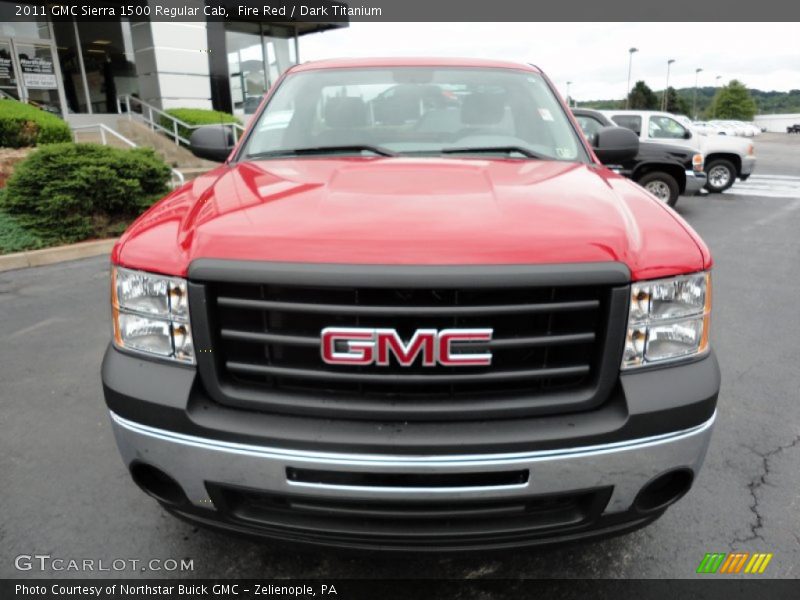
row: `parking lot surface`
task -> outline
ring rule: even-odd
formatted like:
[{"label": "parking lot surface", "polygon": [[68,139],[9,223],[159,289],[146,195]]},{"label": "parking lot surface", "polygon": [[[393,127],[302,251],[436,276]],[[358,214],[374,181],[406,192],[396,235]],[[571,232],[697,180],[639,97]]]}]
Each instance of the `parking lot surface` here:
[{"label": "parking lot surface", "polygon": [[576,577],[691,578],[705,553],[739,551],[775,553],[766,574],[773,577],[800,577],[800,320],[797,309],[800,289],[800,136],[769,134],[755,139],[759,162],[756,176],[723,194],[680,199],[677,209],[705,238],[715,256],[713,339],[723,375],[715,433],[704,467],[691,492],[652,526],[629,535],[601,542],[551,549],[469,557],[397,558],[349,555],[325,550],[305,552],[200,530],[168,515],[133,484],[118,457],[102,396],[99,372],[102,355],[109,338],[108,266],[106,257],[0,274],[0,485],[0,577],[93,577],[92,572],[16,571],[13,557],[22,554],[46,554],[67,559],[123,560],[193,559],[194,570],[182,572],[132,571],[93,573],[108,577],[431,578]]}]

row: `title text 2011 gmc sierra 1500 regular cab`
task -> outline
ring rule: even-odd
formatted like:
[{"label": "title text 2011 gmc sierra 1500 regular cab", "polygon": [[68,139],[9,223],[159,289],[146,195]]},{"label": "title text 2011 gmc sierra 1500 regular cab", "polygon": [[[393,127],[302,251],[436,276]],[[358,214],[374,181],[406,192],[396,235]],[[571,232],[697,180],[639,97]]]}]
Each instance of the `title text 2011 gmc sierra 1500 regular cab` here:
[{"label": "title text 2011 gmc sierra 1500 regular cab", "polygon": [[712,260],[706,245],[679,216],[640,187],[601,165],[634,156],[639,142],[631,131],[613,126],[595,133],[591,148],[547,78],[536,67],[496,61],[441,59],[329,60],[292,67],[274,86],[234,150],[223,126],[195,131],[192,142],[197,154],[228,157],[223,165],[170,194],[135,221],[112,252],[113,340],[104,358],[101,378],[119,450],[136,483],[174,514],[200,524],[287,541],[364,549],[454,551],[554,543],[626,532],[649,523],[690,489],[704,458],[714,422],[720,375],[709,341]]}]

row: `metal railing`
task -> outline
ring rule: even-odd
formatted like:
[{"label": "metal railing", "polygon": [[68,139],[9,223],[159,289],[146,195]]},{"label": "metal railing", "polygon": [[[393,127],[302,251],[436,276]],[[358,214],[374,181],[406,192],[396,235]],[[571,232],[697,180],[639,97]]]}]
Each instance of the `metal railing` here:
[{"label": "metal railing", "polygon": [[[98,130],[102,145],[107,145],[111,136],[126,145],[133,148],[138,147],[137,144],[111,128],[101,123],[87,125],[79,126],[74,126],[71,128],[73,133],[73,140],[77,142],[77,134],[79,131]],[[185,184],[185,177],[181,172],[171,167],[172,180],[171,184],[172,190]]]},{"label": "metal railing", "polygon": [[[187,130],[196,130],[204,125],[192,125],[138,98],[128,95],[117,96],[117,108],[119,114],[127,113],[129,119],[132,120],[134,111],[141,116],[145,123],[154,131],[160,131],[173,139],[176,145],[189,145],[189,140],[180,134],[180,128]],[[230,127],[233,134],[234,144],[238,143],[238,139],[245,129],[240,123],[219,123]],[[163,125],[162,118],[170,125]]]}]

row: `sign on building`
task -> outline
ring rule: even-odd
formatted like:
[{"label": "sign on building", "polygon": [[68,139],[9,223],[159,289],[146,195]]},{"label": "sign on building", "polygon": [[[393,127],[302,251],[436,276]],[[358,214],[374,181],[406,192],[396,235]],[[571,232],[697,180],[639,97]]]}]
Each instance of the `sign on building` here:
[{"label": "sign on building", "polygon": [[40,57],[29,58],[25,55],[20,55],[19,60],[22,77],[23,82],[26,88],[45,89],[57,89],[57,81],[52,58]]}]

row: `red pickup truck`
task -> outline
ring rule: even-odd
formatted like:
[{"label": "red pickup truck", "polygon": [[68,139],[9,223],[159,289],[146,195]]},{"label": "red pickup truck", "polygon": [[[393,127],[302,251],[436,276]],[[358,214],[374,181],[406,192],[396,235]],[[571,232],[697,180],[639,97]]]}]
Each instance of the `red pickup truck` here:
[{"label": "red pickup truck", "polygon": [[547,77],[533,66],[496,61],[455,59],[325,60],[293,67],[274,85],[236,147],[224,126],[198,129],[191,138],[194,152],[225,163],[170,194],[139,218],[120,239],[112,254],[113,338],[101,367],[104,391],[119,449],[135,483],[171,512],[199,524],[298,543],[400,551],[499,549],[619,534],[649,524],[689,490],[703,462],[714,422],[721,374],[709,341],[712,260],[707,246],[682,218],[643,189],[603,166],[635,156],[639,143],[632,131],[604,127],[588,143]]}]

